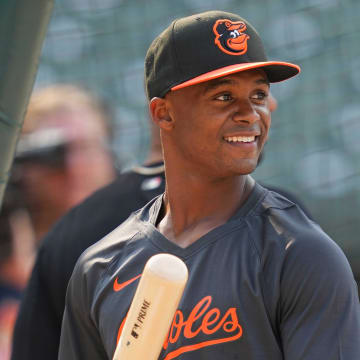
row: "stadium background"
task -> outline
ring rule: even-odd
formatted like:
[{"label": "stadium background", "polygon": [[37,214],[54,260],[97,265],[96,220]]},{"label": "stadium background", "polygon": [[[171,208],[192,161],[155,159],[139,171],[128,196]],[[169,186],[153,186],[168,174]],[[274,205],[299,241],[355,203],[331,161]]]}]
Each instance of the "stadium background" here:
[{"label": "stadium background", "polygon": [[35,88],[58,82],[70,82],[84,85],[100,94],[114,109],[114,149],[117,154],[122,171],[144,160],[149,143],[148,132],[148,120],[143,87],[143,63],[146,50],[152,40],[169,22],[178,17],[206,10],[219,9],[238,13],[254,24],[263,38],[270,59],[279,59],[295,62],[302,67],[301,75],[285,83],[272,85],[272,91],[279,103],[279,108],[273,116],[273,124],[265,154],[265,159],[254,175],[258,180],[290,190],[300,197],[318,222],[338,243],[346,253],[356,274],[360,274],[360,139],[360,40],[360,2],[355,0],[147,0],[57,0],[43,49]]}]

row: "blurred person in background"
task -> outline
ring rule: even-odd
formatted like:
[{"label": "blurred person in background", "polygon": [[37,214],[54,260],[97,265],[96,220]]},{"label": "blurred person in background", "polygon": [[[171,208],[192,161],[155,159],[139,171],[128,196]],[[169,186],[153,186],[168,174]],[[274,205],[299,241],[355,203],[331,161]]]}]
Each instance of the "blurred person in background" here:
[{"label": "blurred person in background", "polygon": [[[119,175],[113,183],[101,189],[68,212],[52,229],[45,237],[40,247],[30,281],[21,305],[19,316],[16,323],[12,349],[12,360],[51,359],[57,360],[62,318],[65,304],[66,288],[75,264],[78,258],[84,250],[105,236],[121,223],[134,211],[140,208],[156,196],[164,192],[165,188],[165,178],[159,129],[150,120],[150,149],[147,157],[143,164]],[[275,111],[277,107],[276,99],[270,95],[269,108],[271,112]],[[286,192],[285,196],[297,203],[297,200],[293,195]]]},{"label": "blurred person in background", "polygon": [[33,266],[39,242],[42,237],[65,212],[99,188],[111,182],[116,174],[113,157],[109,147],[111,139],[111,120],[110,112],[104,103],[91,92],[74,85],[58,84],[35,91],[30,100],[11,175],[0,214],[1,251],[0,256],[0,360],[10,359],[11,338],[20,300]]},{"label": "blurred person in background", "polygon": [[36,91],[31,98],[25,119],[21,138],[18,145],[16,158],[13,173],[18,186],[24,194],[24,201],[29,212],[33,226],[36,240],[40,240],[58,218],[72,207],[80,202],[97,189],[111,182],[115,178],[114,159],[109,148],[111,133],[111,123],[110,112],[103,102],[92,93],[77,86],[64,84],[60,84],[47,87]]}]

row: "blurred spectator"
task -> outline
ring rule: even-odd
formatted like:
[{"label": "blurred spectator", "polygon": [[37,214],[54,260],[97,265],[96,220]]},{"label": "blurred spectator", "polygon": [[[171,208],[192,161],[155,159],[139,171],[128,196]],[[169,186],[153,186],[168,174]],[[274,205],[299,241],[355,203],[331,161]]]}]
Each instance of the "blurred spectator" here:
[{"label": "blurred spectator", "polygon": [[23,128],[23,133],[18,145],[18,150],[13,173],[18,186],[23,191],[25,204],[30,214],[36,239],[40,239],[60,216],[73,206],[80,202],[94,191],[112,181],[114,177],[114,160],[108,147],[111,131],[111,123],[109,113],[103,103],[88,91],[72,85],[54,85],[35,92],[30,101]]},{"label": "blurred spectator", "polygon": [[110,113],[104,104],[96,97],[85,89],[71,85],[55,85],[36,91],[31,97],[10,179],[0,214],[0,360],[8,360],[10,356],[10,341],[21,295],[32,269],[39,241],[59,217],[72,207],[101,187],[111,182],[115,176],[114,159],[109,149],[111,129],[111,120]]}]

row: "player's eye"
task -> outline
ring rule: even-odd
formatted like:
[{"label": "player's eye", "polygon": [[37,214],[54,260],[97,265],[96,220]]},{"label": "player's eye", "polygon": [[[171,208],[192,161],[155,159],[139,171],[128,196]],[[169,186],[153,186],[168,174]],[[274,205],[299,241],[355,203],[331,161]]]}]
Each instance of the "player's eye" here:
[{"label": "player's eye", "polygon": [[222,94],[216,97],[215,99],[221,101],[231,101],[233,99],[231,95],[232,94],[226,93],[224,94]]},{"label": "player's eye", "polygon": [[256,92],[256,94],[252,96],[253,99],[260,100],[265,100],[268,96],[268,94],[264,91],[260,91]]}]

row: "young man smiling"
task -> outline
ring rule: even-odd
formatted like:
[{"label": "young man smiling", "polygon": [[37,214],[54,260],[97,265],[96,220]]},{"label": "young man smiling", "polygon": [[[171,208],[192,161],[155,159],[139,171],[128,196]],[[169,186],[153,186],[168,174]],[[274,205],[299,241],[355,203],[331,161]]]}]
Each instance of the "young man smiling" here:
[{"label": "young man smiling", "polygon": [[240,72],[170,92],[163,98],[153,98],[150,103],[150,109],[154,120],[162,130],[165,164],[168,164],[166,174],[171,176],[168,180],[162,212],[158,219],[158,229],[166,238],[183,247],[189,246],[211,230],[225,223],[247,199],[254,186],[253,180],[247,175],[255,170],[259,157],[267,138],[271,120],[268,105],[269,83],[264,70],[254,69]]},{"label": "young man smiling", "polygon": [[206,360],[233,359],[308,360],[312,359],[351,360],[359,358],[360,313],[356,285],[347,260],[336,244],[293,203],[275,192],[269,191],[257,184],[249,174],[255,169],[267,138],[271,122],[269,107],[269,83],[288,79],[299,72],[299,67],[291,63],[267,61],[259,35],[249,23],[235,14],[213,11],[176,20],[152,42],[146,56],[145,79],[151,117],[160,129],[165,163],[166,189],[164,194],[154,199],[106,237],[87,250],[78,261],[69,284],[61,338],[59,359],[112,359],[126,314],[145,263],[153,254],[165,252],[180,256],[189,268],[189,280],[160,355],[159,359]]}]

